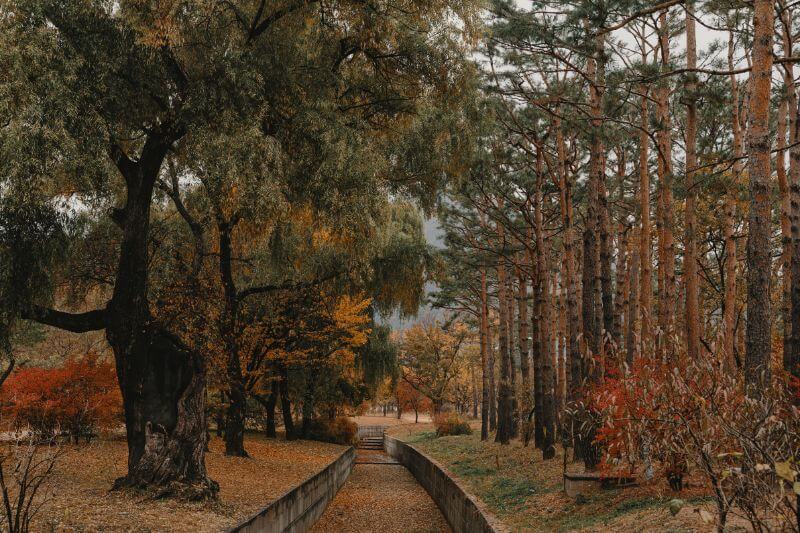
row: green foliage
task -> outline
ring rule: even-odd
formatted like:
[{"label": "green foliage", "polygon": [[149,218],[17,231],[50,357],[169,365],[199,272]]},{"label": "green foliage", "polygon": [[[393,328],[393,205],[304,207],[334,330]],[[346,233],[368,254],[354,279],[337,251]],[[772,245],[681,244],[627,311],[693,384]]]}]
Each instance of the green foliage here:
[{"label": "green foliage", "polygon": [[367,343],[356,352],[357,363],[362,372],[365,383],[373,395],[380,384],[388,377],[394,380],[398,377],[398,355],[397,348],[390,338],[391,332],[390,326],[381,324],[375,324],[370,333]]}]

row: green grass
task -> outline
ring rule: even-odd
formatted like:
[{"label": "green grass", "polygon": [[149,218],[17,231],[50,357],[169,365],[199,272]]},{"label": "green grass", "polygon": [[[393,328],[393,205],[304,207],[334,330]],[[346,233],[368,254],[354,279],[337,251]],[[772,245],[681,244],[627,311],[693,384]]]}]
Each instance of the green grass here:
[{"label": "green grass", "polygon": [[429,441],[435,439],[436,435],[435,431],[425,431],[416,433],[409,436],[405,442],[410,443],[420,443]]},{"label": "green grass", "polygon": [[482,495],[483,501],[489,506],[502,512],[507,511],[521,511],[528,507],[527,502],[529,497],[537,493],[536,486],[528,480],[524,478],[517,478],[513,479],[505,478],[500,478],[492,480],[490,489]]},{"label": "green grass", "polygon": [[[491,511],[513,531],[569,531],[585,528],[603,529],[615,526],[615,521],[636,522],[637,518],[627,519],[623,517],[660,509],[666,510],[669,499],[627,492],[623,489],[603,491],[586,497],[581,503],[560,494],[563,487],[561,459],[557,458],[555,462],[543,462],[540,454],[531,447],[523,448],[519,444],[503,447],[491,442],[481,442],[478,435],[451,436],[438,438],[432,430],[409,435],[405,440],[439,462],[465,483],[466,488],[484,503]],[[688,499],[687,504],[704,503],[702,499]],[[679,528],[673,528],[672,533],[686,533]]]}]

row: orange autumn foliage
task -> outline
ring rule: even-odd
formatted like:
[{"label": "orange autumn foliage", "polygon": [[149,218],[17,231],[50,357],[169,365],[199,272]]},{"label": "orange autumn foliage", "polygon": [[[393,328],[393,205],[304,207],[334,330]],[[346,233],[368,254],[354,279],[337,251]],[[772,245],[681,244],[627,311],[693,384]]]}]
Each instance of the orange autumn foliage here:
[{"label": "orange autumn foliage", "polygon": [[100,360],[93,353],[80,358],[72,358],[66,361],[63,366],[54,368],[26,368],[15,371],[4,384],[0,393],[3,421],[8,427],[31,430],[40,437],[49,437],[58,432],[67,434],[76,441],[82,436],[89,440],[97,428],[109,428],[121,423],[122,403],[114,365]]}]

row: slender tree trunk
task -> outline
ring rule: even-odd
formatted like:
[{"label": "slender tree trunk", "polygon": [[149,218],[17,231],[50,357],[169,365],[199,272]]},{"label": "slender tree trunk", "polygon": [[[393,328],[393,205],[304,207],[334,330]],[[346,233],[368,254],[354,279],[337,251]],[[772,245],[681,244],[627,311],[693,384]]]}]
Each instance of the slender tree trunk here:
[{"label": "slender tree trunk", "polygon": [[[735,76],[731,74],[732,126],[735,161],[733,167],[734,187],[730,187],[726,198],[724,220],[725,255],[724,272],[725,276],[723,304],[722,359],[726,365],[733,367],[734,350],[736,330],[736,280],[737,246],[735,238],[736,195],[736,185],[740,182],[743,168],[744,146],[739,109],[739,86]],[[730,31],[728,47],[728,66],[732,71],[734,46],[734,35]]]},{"label": "slender tree trunk", "polygon": [[573,211],[571,189],[571,182],[568,176],[568,166],[566,152],[566,145],[560,120],[555,124],[557,145],[559,192],[559,204],[564,232],[563,243],[563,263],[565,278],[567,326],[566,331],[566,352],[569,362],[568,366],[569,372],[566,388],[566,401],[574,400],[573,394],[581,385],[582,351],[578,340],[580,333],[580,316],[578,300],[578,283],[576,273],[575,242],[575,234],[573,224]]},{"label": "slender tree trunk", "polygon": [[510,385],[512,393],[512,412],[511,439],[518,437],[519,417],[518,391],[517,380],[517,368],[514,341],[514,324],[515,316],[514,309],[515,293],[513,277],[513,272],[509,262],[506,278],[507,282],[506,299],[508,312],[507,320],[508,355],[510,366]]},{"label": "slender tree trunk", "polygon": [[296,434],[293,420],[288,388],[288,371],[284,365],[279,365],[279,372],[280,379],[279,384],[279,392],[281,404],[281,408],[285,431],[285,436],[287,440],[293,440],[296,438]]},{"label": "slender tree trunk", "polygon": [[[674,344],[671,339],[674,332],[674,324],[676,293],[674,236],[673,231],[672,152],[671,119],[669,109],[669,100],[670,88],[666,77],[656,92],[659,127],[656,136],[658,143],[658,163],[660,216],[658,217],[659,225],[659,259],[658,266],[661,291],[659,295],[659,333],[658,352],[662,357],[667,355]],[[667,10],[663,10],[659,17],[661,67],[663,71],[670,71],[669,36]]]},{"label": "slender tree trunk", "polygon": [[626,360],[628,367],[632,366],[637,355],[637,343],[638,339],[641,334],[639,329],[641,322],[636,319],[639,317],[639,281],[640,267],[639,250],[634,249],[632,258],[630,262],[629,287],[629,296],[628,300],[629,304],[627,315],[626,350]]},{"label": "slender tree trunk", "polygon": [[753,64],[751,72],[751,93],[748,122],[748,164],[750,207],[747,246],[747,307],[745,369],[745,383],[751,394],[759,394],[769,372],[771,336],[770,295],[771,268],[770,249],[771,217],[770,192],[771,164],[770,160],[769,111],[773,57],[772,47],[774,27],[774,10],[772,0],[754,0],[754,21]]},{"label": "slender tree trunk", "polygon": [[266,423],[265,436],[269,438],[276,438],[276,433],[275,412],[278,396],[277,391],[275,387],[275,383],[273,383],[272,388],[268,397],[265,408],[266,410]]},{"label": "slender tree trunk", "polygon": [[[489,402],[489,431],[496,431],[497,427],[497,392],[495,378],[496,364],[494,344],[494,333],[490,322],[487,324],[488,344],[488,359],[489,381],[489,391],[490,395]],[[488,317],[488,309],[487,314]]]},{"label": "slender tree trunk", "polygon": [[649,149],[650,138],[649,134],[648,85],[640,85],[641,97],[639,145],[640,211],[640,247],[639,251],[640,271],[640,288],[639,295],[640,299],[639,308],[641,315],[641,336],[639,353],[643,356],[651,357],[654,348],[652,323],[653,313],[652,305],[653,299],[652,270],[652,248],[650,198]]},{"label": "slender tree trunk", "polygon": [[226,220],[220,219],[217,225],[219,241],[219,272],[225,300],[225,305],[219,320],[219,329],[227,351],[226,373],[228,390],[227,394],[229,401],[226,417],[225,440],[225,454],[231,456],[248,457],[244,447],[244,432],[246,401],[244,387],[244,378],[242,373],[236,329],[237,327],[239,302],[232,271],[232,249],[231,234],[234,226]]},{"label": "slender tree trunk", "polygon": [[536,286],[538,327],[538,342],[541,376],[540,395],[535,400],[537,408],[537,419],[541,415],[541,423],[536,425],[537,431],[541,428],[542,436],[537,435],[537,447],[541,447],[544,459],[549,459],[555,457],[555,428],[553,355],[551,351],[551,339],[550,330],[552,319],[550,312],[552,305],[549,295],[549,267],[547,257],[548,253],[544,239],[541,158],[539,156],[539,178],[535,194],[535,225],[537,272]]},{"label": "slender tree trunk", "polygon": [[[780,259],[782,279],[782,289],[781,312],[783,331],[783,361],[786,368],[786,361],[791,358],[791,254],[790,197],[787,170],[785,162],[786,148],[787,115],[790,113],[785,95],[779,105],[777,117],[777,137],[776,172],[780,197],[781,213],[780,217],[781,229],[782,255]],[[784,90],[788,86],[784,81]]]},{"label": "slender tree trunk", "polygon": [[[629,227],[625,226],[618,231],[618,243],[617,280],[615,303],[616,308],[615,315],[615,343],[618,347],[619,354],[623,353],[625,334],[625,319],[628,314],[629,304],[628,299],[630,288],[630,261],[628,249],[628,243]],[[614,363],[617,368],[621,367],[621,357],[616,357]]]},{"label": "slender tree trunk", "polygon": [[542,248],[538,247],[539,239],[538,214],[541,209],[538,203],[534,203],[535,217],[536,222],[535,231],[537,245],[532,269],[533,273],[532,284],[534,292],[534,310],[531,325],[532,349],[534,368],[533,398],[534,428],[534,447],[541,449],[544,443],[545,432],[544,421],[544,371],[544,351],[542,330],[543,322],[543,303],[542,285],[543,273]]},{"label": "slender tree trunk", "polygon": [[491,370],[489,366],[488,347],[488,309],[487,278],[485,268],[481,268],[481,308],[480,331],[480,346],[482,366],[482,388],[481,411],[481,440],[488,440],[489,428],[489,413],[490,409],[489,404],[490,400],[489,377]]},{"label": "slender tree trunk", "polygon": [[[696,359],[700,354],[700,318],[698,260],[696,237],[696,218],[695,211],[696,195],[695,174],[697,166],[697,106],[695,94],[697,88],[696,73],[689,73],[685,87],[687,95],[686,139],[686,188],[687,192],[685,222],[685,313],[687,347],[689,356]],[[695,26],[694,1],[690,0],[686,5],[686,32],[687,68],[694,70],[697,66],[696,33]]]},{"label": "slender tree trunk", "polygon": [[[511,381],[512,365],[511,354],[509,348],[508,329],[507,280],[505,258],[501,258],[497,265],[498,287],[499,333],[500,367],[500,380],[498,392],[497,425],[496,442],[508,444],[514,432],[513,428],[514,414],[514,393]],[[503,227],[498,225],[499,242],[504,243]]]},{"label": "slender tree trunk", "polygon": [[[789,283],[789,324],[786,328],[790,334],[790,343],[784,343],[783,367],[796,377],[800,379],[800,148],[796,144],[800,138],[800,111],[792,63],[783,64],[786,95],[789,133],[789,176],[788,180],[789,194],[789,257],[785,259],[790,269],[784,271],[784,284]],[[793,55],[793,42],[792,35],[784,30],[784,55],[789,56]],[[788,27],[792,19],[792,10],[784,9],[783,14]]]},{"label": "slender tree trunk", "polygon": [[518,330],[520,362],[520,368],[522,383],[522,396],[521,407],[523,411],[528,409],[530,405],[530,349],[529,338],[528,295],[527,280],[522,271],[519,267],[517,270],[518,286]]},{"label": "slender tree trunk", "polygon": [[[477,420],[478,416],[478,404],[479,406],[478,394],[477,375],[475,369],[475,362],[471,360],[469,364],[470,368],[472,391],[472,418]],[[399,403],[398,401],[398,412],[399,410]]]}]

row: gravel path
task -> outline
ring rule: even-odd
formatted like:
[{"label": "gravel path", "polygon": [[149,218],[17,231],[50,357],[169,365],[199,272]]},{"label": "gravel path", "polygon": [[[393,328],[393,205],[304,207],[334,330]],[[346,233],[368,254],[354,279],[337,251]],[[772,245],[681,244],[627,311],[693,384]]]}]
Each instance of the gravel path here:
[{"label": "gravel path", "polygon": [[342,533],[357,532],[364,533],[451,532],[448,524],[431,498],[405,467],[398,465],[388,465],[358,464],[344,486],[336,496],[312,530],[315,533]]}]

